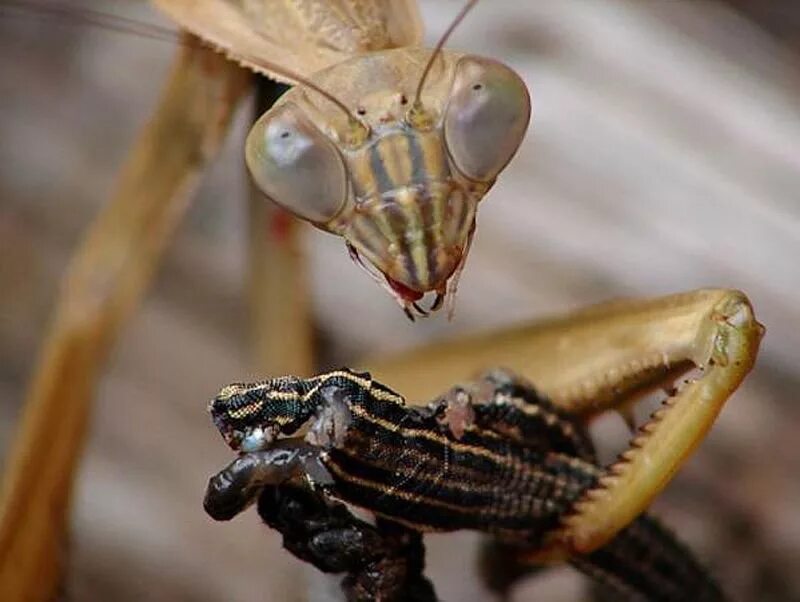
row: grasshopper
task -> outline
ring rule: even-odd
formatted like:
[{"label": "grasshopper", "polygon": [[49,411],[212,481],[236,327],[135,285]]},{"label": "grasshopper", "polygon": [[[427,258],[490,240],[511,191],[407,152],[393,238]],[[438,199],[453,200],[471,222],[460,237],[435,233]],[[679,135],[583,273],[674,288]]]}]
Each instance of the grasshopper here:
[{"label": "grasshopper", "polygon": [[[459,156],[449,145],[439,145],[439,172],[440,178],[455,177],[449,185],[460,192],[454,233],[444,232],[454,224],[434,215],[428,238],[451,241],[450,249],[441,249],[422,237],[406,237],[405,225],[417,219],[410,208],[424,190],[413,169],[405,169],[411,179],[403,206],[394,223],[382,220],[384,195],[396,191],[398,180],[387,173],[374,189],[362,184],[361,193],[334,201],[318,199],[312,181],[274,182],[275,165],[296,159],[295,151],[341,142],[340,159],[330,160],[331,153],[306,155],[329,176],[323,185],[341,191],[343,162],[350,169],[361,160],[353,148],[365,143],[378,161],[404,144],[425,143],[424,136],[403,133],[407,125],[448,131],[446,102],[435,93],[487,91],[482,82],[471,81],[456,89],[462,56],[413,49],[420,41],[421,27],[414,3],[311,3],[314,12],[299,16],[282,3],[269,4],[270,20],[259,34],[251,23],[266,10],[255,5],[217,1],[194,3],[163,0],[159,4],[186,29],[221,49],[238,63],[301,85],[257,125],[247,160],[268,196],[323,228],[344,236],[358,261],[363,257],[382,273],[376,275],[410,313],[422,292],[432,291],[438,296],[431,307],[436,309],[453,290],[468,249],[478,200],[511,156],[527,123],[527,98],[514,77],[498,67],[503,90],[509,88],[513,118],[506,124],[512,134],[497,147],[498,155]],[[44,535],[62,530],[65,513],[50,524],[47,508],[64,508],[69,490],[44,477],[36,483],[37,492],[21,485],[44,468],[69,480],[79,451],[94,380],[116,333],[136,306],[172,230],[185,209],[193,182],[220,142],[237,100],[247,91],[249,80],[240,68],[189,43],[182,53],[160,110],[126,170],[118,194],[96,222],[69,271],[54,325],[31,389],[21,433],[5,483],[0,541],[4,550],[25,568],[12,574],[4,560],[2,578],[11,583],[28,583],[41,566],[53,567],[58,554]],[[636,462],[627,477],[618,476],[589,515],[603,516],[601,535],[586,535],[581,550],[601,545],[648,503],[704,433],[726,398],[748,371],[756,352],[759,330],[748,301],[737,292],[717,291],[662,304],[621,306],[632,325],[643,326],[633,341],[648,340],[647,325],[671,324],[669,335],[652,347],[629,345],[626,354],[602,345],[604,330],[620,324],[601,313],[581,341],[597,333],[595,364],[585,365],[586,355],[569,356],[543,378],[555,379],[553,398],[590,412],[613,404],[619,376],[645,386],[672,376],[671,366],[707,365],[733,353],[735,369],[727,370],[719,382],[706,380],[683,397],[658,429],[681,433],[679,444],[671,447],[665,433],[647,445],[660,451],[656,469],[649,473]],[[394,89],[372,98],[350,98],[347,89],[331,94],[336,67],[368,60],[373,52],[385,58],[409,58],[408,91]],[[533,353],[508,344],[493,358],[488,354],[498,346],[487,343],[452,347],[437,359],[461,357],[461,368],[445,370],[434,356],[425,366],[443,368],[437,378],[479,364],[504,363],[502,350],[518,363]],[[397,369],[392,385],[401,390],[426,379],[424,365],[402,358],[388,365]],[[291,126],[290,135],[302,137],[300,148],[279,151],[264,149],[264,142],[278,142],[286,130],[270,130],[274,123]],[[385,27],[336,27],[331,24],[344,15],[376,19]],[[358,202],[377,208],[367,225],[353,218]],[[537,357],[517,371],[527,375],[552,349],[534,345]],[[40,453],[35,444],[45,433],[55,436],[52,455]],[[451,141],[466,134],[459,117],[450,123]],[[31,529],[14,529],[23,507],[29,512]],[[741,329],[733,347],[728,347],[726,325]],[[625,490],[633,492],[619,510],[606,514]],[[382,124],[383,111],[403,120],[406,126]],[[407,249],[399,265],[393,259],[392,242]],[[558,545],[568,549],[577,530],[569,530]],[[478,59],[470,68],[492,70],[496,64]],[[152,194],[141,195],[144,181],[154,185]],[[572,327],[572,321],[552,336],[563,337]],[[376,231],[382,225],[396,235],[394,239]],[[708,397],[714,401],[696,408],[692,402]],[[388,144],[370,138],[375,133],[387,135]],[[269,157],[268,168],[258,165],[259,155]],[[345,41],[339,48],[321,34]],[[355,40],[345,40],[343,31],[355,32]],[[432,82],[422,76],[429,62]],[[309,113],[324,120],[308,124]],[[284,36],[269,45],[270,34]],[[53,581],[38,581],[44,591]],[[172,146],[154,144],[172,138]],[[344,109],[324,94],[344,102]]]},{"label": "grasshopper", "polygon": [[[604,477],[584,427],[507,371],[495,370],[475,383],[455,387],[423,408],[408,405],[404,398],[366,374],[343,369],[308,379],[285,377],[252,384],[236,384],[225,387],[209,406],[212,417],[227,443],[241,454],[210,479],[204,503],[207,512],[217,520],[229,520],[257,499],[263,520],[283,533],[286,548],[324,571],[348,573],[342,585],[348,600],[437,600],[436,593],[423,575],[424,552],[419,533],[472,529],[491,534],[495,541],[485,552],[485,577],[491,587],[507,595],[514,582],[534,568],[534,562],[563,518]],[[570,563],[611,589],[618,600],[723,600],[722,592],[692,555],[652,518],[640,516],[597,551],[569,556]],[[336,500],[353,504],[380,517],[374,528],[343,512]],[[318,500],[297,498],[298,481],[307,483]]]}]

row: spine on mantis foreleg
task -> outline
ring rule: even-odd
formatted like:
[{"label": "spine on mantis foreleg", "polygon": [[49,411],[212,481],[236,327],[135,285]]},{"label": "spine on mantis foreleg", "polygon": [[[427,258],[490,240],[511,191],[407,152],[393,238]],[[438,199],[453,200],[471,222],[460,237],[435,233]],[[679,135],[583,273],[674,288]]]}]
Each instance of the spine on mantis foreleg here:
[{"label": "spine on mantis foreleg", "polygon": [[[643,513],[603,546],[588,555],[574,554],[568,559],[571,564],[594,579],[600,590],[610,596],[599,598],[603,600],[633,602],[721,602],[726,599],[719,587],[706,569],[688,548],[657,520]],[[590,482],[600,478],[601,470],[592,464],[574,460],[568,464],[573,474],[581,474]]]}]

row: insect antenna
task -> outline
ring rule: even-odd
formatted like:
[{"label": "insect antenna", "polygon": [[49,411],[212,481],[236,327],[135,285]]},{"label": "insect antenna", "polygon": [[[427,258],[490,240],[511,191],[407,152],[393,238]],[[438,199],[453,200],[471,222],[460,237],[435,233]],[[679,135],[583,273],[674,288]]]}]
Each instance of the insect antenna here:
[{"label": "insect antenna", "polygon": [[348,118],[348,122],[351,129],[350,136],[350,142],[357,143],[366,138],[369,134],[369,128],[341,101],[332,94],[312,82],[308,79],[290,70],[286,69],[268,61],[251,55],[243,54],[237,54],[232,58],[238,58],[258,66],[270,72],[285,78],[314,91],[344,112]]},{"label": "insect antenna", "polygon": [[[0,12],[11,14],[25,13],[75,24],[93,26],[100,28],[153,40],[191,46],[204,44],[199,38],[182,35],[180,31],[151,23],[143,22],[119,15],[114,15],[95,10],[48,2],[9,0],[0,0]],[[314,91],[345,113],[352,131],[351,136],[360,139],[368,134],[367,128],[343,102],[305,77],[281,66],[264,59],[250,55],[232,55],[232,59],[238,62],[246,61],[269,72]]]},{"label": "insect antenna", "polygon": [[432,68],[433,63],[440,54],[444,46],[451,35],[473,7],[477,4],[478,0],[470,0],[463,7],[441,37],[435,47],[424,69],[416,90],[412,106],[412,110],[418,112],[422,110],[421,97],[422,91],[427,78]]}]

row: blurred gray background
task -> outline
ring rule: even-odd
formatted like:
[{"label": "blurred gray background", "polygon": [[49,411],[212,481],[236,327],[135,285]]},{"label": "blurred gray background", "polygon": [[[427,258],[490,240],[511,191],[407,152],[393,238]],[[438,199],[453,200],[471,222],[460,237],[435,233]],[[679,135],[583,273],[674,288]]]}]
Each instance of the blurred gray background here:
[{"label": "blurred gray background", "polygon": [[[729,403],[707,441],[653,508],[707,561],[736,600],[800,601],[800,410],[796,399],[800,386],[800,5],[797,1],[493,0],[481,3],[452,38],[451,46],[501,59],[520,71],[533,93],[534,115],[529,138],[480,209],[477,235],[462,282],[456,318],[449,324],[443,315],[410,325],[390,298],[351,264],[340,240],[310,229],[304,241],[311,266],[314,311],[327,365],[343,365],[371,352],[406,349],[426,340],[563,312],[612,297],[657,295],[704,286],[736,287],[748,292],[767,331],[756,371]],[[224,383],[257,376],[250,361],[243,280],[246,235],[242,141],[250,115],[247,105],[168,254],[153,291],[119,343],[100,390],[74,511],[67,593],[74,600],[302,600],[309,586],[317,597],[329,586],[282,550],[279,539],[250,512],[229,524],[214,524],[201,510],[206,477],[230,459],[206,415],[206,402]],[[166,43],[2,12],[0,24],[0,450],[7,445],[67,259],[91,217],[109,196],[129,145],[153,107],[175,48]],[[444,600],[487,600],[472,573],[472,535],[430,537],[430,571]],[[558,569],[522,586],[515,600],[582,600],[583,582],[569,569]],[[422,3],[430,43],[444,30],[462,3],[430,0]],[[74,2],[147,22],[167,24],[142,1]],[[625,441],[620,421],[612,416],[597,426],[602,435]]]}]

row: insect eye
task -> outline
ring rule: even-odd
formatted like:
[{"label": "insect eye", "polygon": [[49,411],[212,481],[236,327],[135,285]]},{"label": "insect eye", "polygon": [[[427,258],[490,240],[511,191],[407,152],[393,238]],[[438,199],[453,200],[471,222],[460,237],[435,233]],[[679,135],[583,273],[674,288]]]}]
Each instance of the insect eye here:
[{"label": "insect eye", "polygon": [[301,218],[320,224],[330,221],[341,209],[347,197],[348,178],[344,162],[334,143],[308,120],[296,105],[287,102],[264,114],[252,127],[246,141],[246,162],[252,176],[260,190],[272,200]]},{"label": "insect eye", "polygon": [[444,119],[444,135],[450,157],[460,172],[471,179],[484,182],[492,181],[515,154],[526,132],[530,116],[530,98],[525,84],[516,73],[504,65],[492,60],[474,57],[465,57],[459,60]]}]

